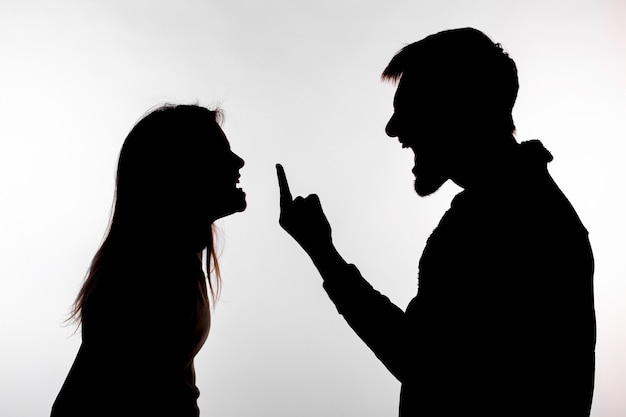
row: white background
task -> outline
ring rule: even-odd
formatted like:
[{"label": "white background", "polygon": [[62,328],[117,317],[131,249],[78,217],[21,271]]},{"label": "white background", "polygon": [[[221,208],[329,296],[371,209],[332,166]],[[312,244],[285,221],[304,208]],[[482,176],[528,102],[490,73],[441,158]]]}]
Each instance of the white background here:
[{"label": "white background", "polygon": [[[625,258],[624,129],[626,102],[625,3],[621,1],[419,1],[293,0],[155,1],[33,1],[3,0],[0,11],[0,416],[46,416],[78,349],[81,336],[62,324],[105,230],[112,201],[116,158],[125,135],[147,109],[164,102],[193,102],[226,110],[224,128],[234,150],[246,160],[241,182],[248,195],[248,210],[221,221],[224,294],[214,314],[211,335],[196,360],[201,415],[227,417],[258,416],[396,416],[400,386],[342,320],[321,288],[321,280],[307,257],[278,226],[278,195],[273,164],[284,163],[294,194],[318,193],[333,227],[336,245],[374,286],[403,308],[415,294],[418,259],[427,238],[459,188],[449,184],[431,198],[419,199],[412,190],[412,154],[383,133],[392,109],[393,86],[379,81],[380,73],[397,50],[432,33],[455,27],[474,26],[504,45],[518,65],[521,89],[514,113],[520,141],[539,137],[556,158],[549,168],[588,228],[596,259],[595,287],[598,328],[596,388],[592,416],[617,417],[626,414]],[[135,326],[132,315],[121,326]]]}]

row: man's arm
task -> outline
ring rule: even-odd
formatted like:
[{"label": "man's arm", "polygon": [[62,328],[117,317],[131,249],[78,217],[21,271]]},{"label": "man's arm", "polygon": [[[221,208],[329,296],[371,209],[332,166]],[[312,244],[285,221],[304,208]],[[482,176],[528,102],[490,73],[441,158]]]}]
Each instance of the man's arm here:
[{"label": "man's arm", "polygon": [[280,205],[281,211],[279,223],[301,246],[311,258],[323,279],[325,289],[337,308],[352,328],[398,380],[403,381],[408,359],[406,352],[410,338],[406,328],[404,312],[368,284],[354,265],[347,264],[337,251],[332,241],[331,228],[324,214],[318,197],[314,194],[305,198],[299,197],[293,200],[287,181],[285,173],[281,165],[277,165],[277,172],[280,191]]}]

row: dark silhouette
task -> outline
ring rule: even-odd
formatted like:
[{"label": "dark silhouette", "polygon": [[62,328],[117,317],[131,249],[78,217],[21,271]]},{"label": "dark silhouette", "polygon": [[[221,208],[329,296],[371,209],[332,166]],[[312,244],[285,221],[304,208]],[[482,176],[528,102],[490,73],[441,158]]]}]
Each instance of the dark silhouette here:
[{"label": "dark silhouette", "polygon": [[205,341],[210,328],[210,311],[206,277],[202,267],[202,253],[206,249],[206,269],[214,274],[208,286],[215,302],[219,294],[219,270],[215,254],[213,221],[246,208],[245,192],[236,187],[244,161],[231,151],[228,141],[219,125],[220,112],[193,105],[166,105],[151,112],[138,122],[126,138],[119,156],[114,211],[107,236],[94,258],[88,275],[76,300],[73,316],[82,325],[82,343],[74,363],[52,408],[52,417],[134,416],[195,417],[199,415],[193,360]]},{"label": "dark silhouette", "polygon": [[419,292],[404,312],[373,288],[362,278],[356,267],[345,262],[333,246],[330,227],[316,195],[292,199],[282,166],[277,165],[281,197],[280,223],[308,253],[324,279],[324,288],[344,318],[402,385],[399,415],[424,417],[441,416],[550,416],[589,416],[594,378],[595,321],[593,295],[593,259],[586,229],[546,169],[552,157],[539,141],[516,143],[511,112],[518,90],[516,66],[506,53],[481,32],[468,28],[440,32],[404,48],[393,58],[383,73],[383,80],[399,81],[394,101],[394,113],[385,130],[415,153],[415,189],[421,197],[434,192],[449,178],[463,188],[430,237],[419,263]]}]

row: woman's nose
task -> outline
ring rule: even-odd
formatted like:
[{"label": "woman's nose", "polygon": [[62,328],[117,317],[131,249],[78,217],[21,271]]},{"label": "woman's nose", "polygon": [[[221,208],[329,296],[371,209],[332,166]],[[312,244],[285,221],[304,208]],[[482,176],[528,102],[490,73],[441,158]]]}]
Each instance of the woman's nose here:
[{"label": "woman's nose", "polygon": [[238,169],[240,169],[245,165],[245,161],[240,157],[236,154],[232,154],[234,155],[236,164]]}]

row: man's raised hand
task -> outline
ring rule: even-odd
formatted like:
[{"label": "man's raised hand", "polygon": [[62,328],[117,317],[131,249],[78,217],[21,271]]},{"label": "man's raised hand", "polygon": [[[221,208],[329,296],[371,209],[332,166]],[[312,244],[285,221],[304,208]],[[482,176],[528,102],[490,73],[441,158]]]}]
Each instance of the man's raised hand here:
[{"label": "man's raised hand", "polygon": [[289,187],[284,169],[281,164],[276,165],[280,196],[280,212],[279,223],[283,229],[289,233],[300,245],[308,254],[312,256],[317,253],[324,252],[332,247],[331,229],[327,219],[323,212],[319,198],[316,194],[312,194],[304,198],[300,196],[293,199]]}]

